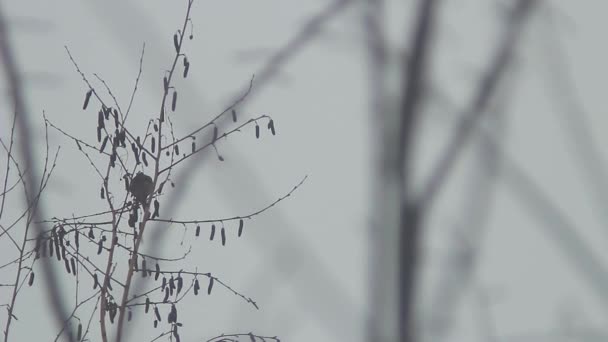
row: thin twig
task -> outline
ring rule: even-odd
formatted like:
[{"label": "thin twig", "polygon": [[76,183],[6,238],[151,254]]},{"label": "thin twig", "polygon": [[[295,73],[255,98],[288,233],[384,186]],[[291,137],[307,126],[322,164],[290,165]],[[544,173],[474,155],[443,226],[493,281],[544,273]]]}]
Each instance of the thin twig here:
[{"label": "thin twig", "polygon": [[122,123],[124,125],[128,117],[135,95],[137,91],[140,78],[142,71],[143,60],[145,49],[145,42],[142,47],[141,55],[139,63],[139,69],[137,77],[135,83],[133,91],[130,98],[128,107],[123,119]]},{"label": "thin twig", "polygon": [[[158,147],[155,161],[153,183],[153,189],[157,189],[160,172],[160,162],[162,150],[162,135],[163,123],[165,120],[165,105],[170,85],[178,60],[181,56],[180,51],[183,45],[185,32],[190,18],[190,12],[193,4],[193,0],[188,0],[188,3],[185,18],[181,30],[179,31],[175,56],[171,67],[169,73],[166,77],[167,86],[164,89],[162,100],[160,106],[158,121],[158,135],[157,133]],[[119,309],[117,326],[116,341],[121,342],[123,335],[123,331],[125,311],[125,305],[127,302],[135,266],[133,262],[128,267],[126,279],[126,285],[119,305]],[[139,235],[135,242],[133,250],[134,254],[137,254],[144,234],[147,222],[150,216],[150,202],[143,203],[144,209],[143,219],[139,226]]]},{"label": "thin twig", "polygon": [[249,219],[262,213],[273,207],[288,197],[300,187],[308,177],[307,174],[303,179],[290,190],[287,194],[280,197],[276,200],[270,204],[258,210],[247,215],[241,216],[235,216],[223,218],[215,219],[189,220],[160,219],[150,219],[150,221],[155,221],[160,222],[180,224],[196,224],[201,223],[222,222],[236,220],[245,218]]},{"label": "thin twig", "polygon": [[250,332],[251,333],[243,333],[223,334],[209,339],[205,342],[220,342],[239,341],[241,337],[249,339],[249,341],[255,341],[258,339],[264,341],[269,341],[280,342],[280,339],[276,336],[270,336],[256,335]]},{"label": "thin twig", "polygon": [[159,175],[170,170],[175,166],[187,159],[190,158],[203,150],[211,146],[215,148],[216,146],[216,142],[222,138],[224,138],[236,132],[240,132],[242,128],[252,123],[256,123],[256,121],[265,118],[272,119],[266,115],[262,115],[251,119],[245,122],[233,129],[223,133],[223,134],[218,136],[216,140],[212,140],[208,143],[197,148],[189,154],[184,156],[176,161],[171,163],[170,165],[160,170]]},{"label": "thin twig", "polygon": [[10,165],[12,154],[12,150],[14,142],[14,134],[16,123],[16,111],[13,116],[13,121],[10,136],[10,141],[7,153],[7,161],[5,173],[5,177],[3,186],[2,199],[0,206],[0,218],[2,217],[4,209],[5,202],[7,195],[7,184],[9,176],[10,170]]}]

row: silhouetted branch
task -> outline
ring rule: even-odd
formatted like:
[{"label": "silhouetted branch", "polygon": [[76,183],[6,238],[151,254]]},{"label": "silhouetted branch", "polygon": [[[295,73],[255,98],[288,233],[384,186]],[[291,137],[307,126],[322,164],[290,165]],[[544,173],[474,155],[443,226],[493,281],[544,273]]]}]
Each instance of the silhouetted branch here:
[{"label": "silhouetted branch", "polygon": [[244,216],[235,216],[217,219],[187,220],[160,219],[150,219],[150,221],[155,221],[160,222],[180,224],[196,224],[201,223],[222,222],[236,220],[244,219],[245,218],[249,219],[260,214],[273,207],[288,197],[300,187],[309,176],[306,176],[285,195],[278,198],[277,200],[261,209]]},{"label": "silhouetted branch", "polygon": [[210,146],[214,147],[220,161],[223,161],[223,157],[217,152],[216,143],[219,139],[224,138],[236,132],[240,132],[242,128],[252,123],[256,123],[256,129],[259,129],[256,121],[264,118],[268,118],[269,122],[272,122],[272,118],[266,115],[262,115],[255,118],[250,119],[233,129],[225,132],[220,135],[215,136],[215,133],[209,142],[199,147],[195,147],[193,144],[191,153],[186,155],[164,168],[159,171],[159,175],[170,170],[175,166],[179,164],[183,161],[189,158]]},{"label": "silhouetted branch", "polygon": [[9,146],[7,150],[5,146],[3,141],[2,144],[7,151],[7,157],[5,175],[2,194],[1,192],[2,199],[0,205],[0,219],[1,219],[4,211],[5,201],[7,196],[7,192],[11,190],[12,186],[10,189],[7,188],[10,170],[10,167],[12,155],[14,140],[14,135],[16,123],[16,113],[14,113],[12,122],[13,121],[11,129]]},{"label": "silhouetted branch", "polygon": [[207,340],[206,342],[236,342],[241,341],[241,338],[245,339],[249,342],[253,342],[259,339],[263,341],[274,342],[280,342],[280,339],[276,336],[266,336],[258,335],[251,333],[243,333],[223,334],[212,338]]},{"label": "silhouetted branch", "polygon": [[142,47],[141,57],[140,58],[139,65],[139,69],[138,73],[133,90],[133,91],[130,98],[128,107],[126,112],[123,118],[123,125],[124,125],[127,119],[136,93],[138,88],[140,77],[142,72],[143,60],[145,49],[145,42]]},{"label": "silhouetted branch", "polygon": [[426,73],[430,60],[437,6],[437,1],[431,0],[421,0],[419,5],[409,47],[411,58],[404,59],[402,67],[402,94],[399,110],[401,115],[398,135],[400,141],[396,149],[397,167],[396,172],[397,182],[395,186],[403,192],[400,203],[399,236],[399,274],[398,278],[399,286],[399,303],[398,308],[399,340],[406,342],[417,340],[414,330],[414,287],[417,270],[421,210],[420,203],[413,201],[412,180],[411,174],[413,161],[412,155],[415,138],[415,126],[421,113],[420,104],[424,95],[423,88],[427,78]]}]

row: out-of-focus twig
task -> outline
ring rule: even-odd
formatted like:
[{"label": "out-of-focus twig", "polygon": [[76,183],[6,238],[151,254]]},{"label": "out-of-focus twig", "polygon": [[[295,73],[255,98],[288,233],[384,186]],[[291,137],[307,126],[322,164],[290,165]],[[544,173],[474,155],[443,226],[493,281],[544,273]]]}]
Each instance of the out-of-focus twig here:
[{"label": "out-of-focus twig", "polygon": [[[431,209],[433,201],[441,189],[464,148],[466,143],[480,124],[482,118],[488,111],[488,107],[502,82],[505,72],[512,63],[514,52],[523,30],[524,24],[537,0],[519,0],[513,7],[506,18],[506,23],[502,37],[497,46],[495,54],[490,60],[486,71],[480,80],[472,101],[465,109],[464,114],[460,115],[460,119],[448,144],[438,163],[432,170],[427,182],[423,184],[422,190],[415,201],[423,215],[428,215]],[[449,324],[449,313],[459,293],[456,289],[457,284],[447,284],[442,287],[450,287],[449,291],[439,294],[437,298],[441,298],[446,310],[442,315],[436,315],[438,308],[433,308],[431,314],[435,320],[439,317],[448,320],[441,322],[431,322],[431,325],[439,323],[439,326],[432,326],[434,338],[441,338],[449,326],[442,326],[442,323]],[[463,246],[465,255],[465,272],[460,279],[466,282],[472,270],[472,258],[474,258],[474,246]],[[485,147],[485,153],[494,154],[489,148]]]},{"label": "out-of-focus twig", "polygon": [[[603,233],[608,234],[608,211],[606,206],[608,202],[608,170],[606,166],[605,159],[597,145],[589,121],[589,117],[577,92],[569,65],[561,48],[557,31],[557,25],[553,8],[545,8],[546,19],[543,23],[550,32],[538,39],[541,49],[543,63],[539,67],[546,85],[543,89],[547,90],[554,100],[550,102],[555,105],[556,111],[563,123],[562,127],[570,139],[573,150],[571,155],[578,160],[578,168],[582,175],[581,179],[589,194],[594,213],[604,225]],[[547,3],[545,7],[551,6]]]},{"label": "out-of-focus twig", "polygon": [[[446,249],[437,283],[437,289],[433,291],[432,297],[429,305],[428,322],[425,326],[425,337],[428,336],[430,341],[442,341],[450,331],[454,315],[463,296],[467,290],[471,288],[480,252],[488,218],[492,205],[493,194],[502,163],[502,154],[496,152],[478,139],[475,143],[476,160],[471,167],[467,189],[463,197],[460,215],[451,234],[454,238],[450,240],[450,244]],[[488,109],[491,114],[485,117],[486,130],[497,144],[501,144],[504,134],[507,108],[513,99],[513,91],[517,84],[518,73],[511,67],[507,78],[497,93]],[[439,120],[448,121],[443,115]]]},{"label": "out-of-focus twig", "polygon": [[495,55],[491,60],[487,70],[480,81],[477,90],[471,103],[465,110],[460,121],[447,145],[446,149],[436,166],[432,170],[427,182],[425,183],[417,200],[423,210],[427,210],[443,185],[461,153],[466,143],[477,126],[499,84],[506,69],[512,59],[516,45],[519,40],[526,21],[538,0],[519,0],[514,6],[507,18],[505,30]]},{"label": "out-of-focus twig", "polygon": [[[27,207],[35,200],[36,186],[40,183],[37,171],[37,162],[34,157],[33,137],[30,130],[29,115],[23,90],[23,85],[19,76],[17,63],[9,37],[8,25],[6,24],[5,15],[2,7],[0,7],[0,55],[10,92],[13,107],[15,114],[17,130],[17,140],[23,161],[30,170],[25,177],[26,181],[27,193],[25,206]],[[62,294],[57,285],[56,275],[48,258],[42,258],[41,266],[47,285],[48,297],[57,326],[62,326],[67,316],[67,312]],[[42,201],[38,201],[32,213],[33,225],[37,233],[41,233],[44,229],[40,221],[44,217],[45,209]],[[73,342],[73,336],[69,335],[69,340]]]},{"label": "out-of-focus twig", "polygon": [[409,48],[411,58],[404,58],[402,68],[402,95],[398,110],[400,115],[398,136],[399,140],[395,149],[396,173],[396,186],[402,192],[400,199],[398,253],[399,267],[398,284],[399,282],[398,307],[399,341],[411,342],[416,340],[414,306],[414,287],[417,274],[418,247],[420,232],[420,220],[422,207],[414,200],[411,174],[413,162],[414,143],[416,138],[415,129],[421,110],[420,101],[424,95],[424,84],[427,78],[427,70],[430,60],[438,1],[432,0],[420,0]]}]

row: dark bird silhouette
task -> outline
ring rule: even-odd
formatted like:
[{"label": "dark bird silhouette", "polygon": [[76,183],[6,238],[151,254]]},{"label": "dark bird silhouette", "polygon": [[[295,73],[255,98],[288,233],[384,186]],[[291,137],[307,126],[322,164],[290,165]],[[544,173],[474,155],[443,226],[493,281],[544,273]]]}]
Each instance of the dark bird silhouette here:
[{"label": "dark bird silhouette", "polygon": [[153,185],[154,187],[153,181],[150,177],[146,175],[142,172],[138,172],[131,182],[129,190],[131,194],[135,197],[136,201],[139,203],[145,204],[148,196],[153,193],[154,190]]}]

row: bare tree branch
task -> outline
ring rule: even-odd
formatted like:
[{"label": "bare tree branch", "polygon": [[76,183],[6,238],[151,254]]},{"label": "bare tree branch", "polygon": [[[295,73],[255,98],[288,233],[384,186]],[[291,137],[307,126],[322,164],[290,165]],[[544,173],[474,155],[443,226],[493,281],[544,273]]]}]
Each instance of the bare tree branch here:
[{"label": "bare tree branch", "polygon": [[421,111],[419,104],[421,103],[428,65],[430,60],[436,13],[437,1],[431,0],[420,0],[409,49],[412,58],[405,58],[402,68],[402,95],[399,110],[401,115],[398,135],[400,140],[396,150],[396,176],[398,180],[396,186],[402,191],[399,229],[399,300],[398,314],[399,320],[399,341],[410,342],[416,341],[414,306],[415,291],[414,287],[417,270],[417,259],[420,230],[421,208],[418,203],[413,201],[412,180],[411,173],[413,162],[413,154],[415,137],[415,126]]}]

